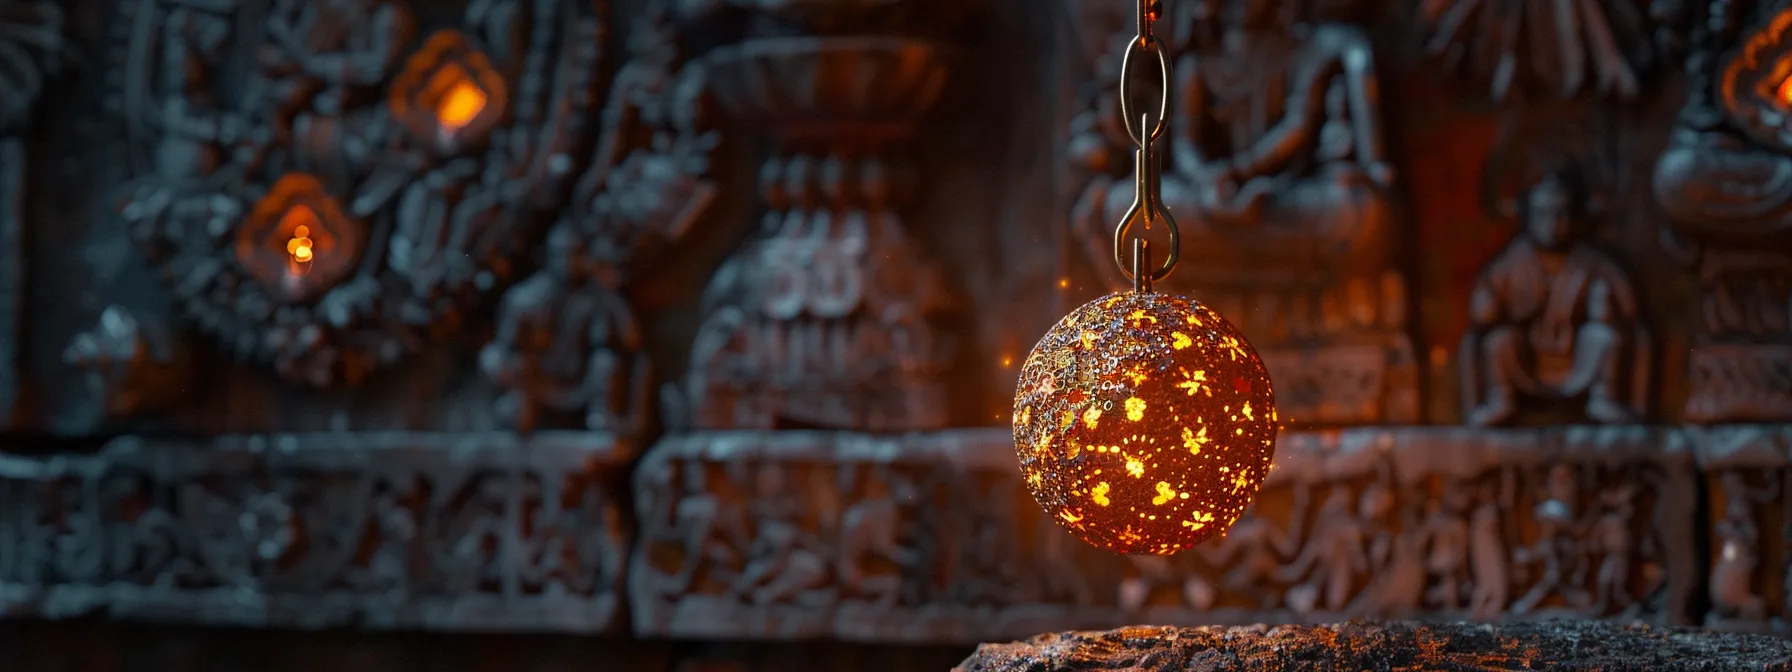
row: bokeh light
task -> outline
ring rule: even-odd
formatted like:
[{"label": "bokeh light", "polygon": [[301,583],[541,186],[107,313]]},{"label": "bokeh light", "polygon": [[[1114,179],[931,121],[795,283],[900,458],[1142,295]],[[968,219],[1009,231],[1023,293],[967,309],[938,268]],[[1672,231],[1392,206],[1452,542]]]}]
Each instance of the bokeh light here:
[{"label": "bokeh light", "polygon": [[1097,299],[1072,312],[1047,332],[1024,362],[1016,391],[1014,436],[1024,480],[1030,492],[1051,517],[1087,543],[1118,553],[1167,555],[1183,551],[1230,528],[1253,500],[1272,462],[1278,426],[1271,381],[1259,356],[1235,327],[1207,307],[1175,296],[1149,292],[1124,292]]}]

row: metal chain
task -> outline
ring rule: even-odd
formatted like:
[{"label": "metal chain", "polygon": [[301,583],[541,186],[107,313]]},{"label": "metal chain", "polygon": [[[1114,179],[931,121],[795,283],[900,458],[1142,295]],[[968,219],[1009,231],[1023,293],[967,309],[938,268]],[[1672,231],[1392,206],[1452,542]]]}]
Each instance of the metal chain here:
[{"label": "metal chain", "polygon": [[[1176,224],[1159,197],[1160,176],[1157,157],[1153,149],[1154,142],[1162,135],[1167,124],[1172,84],[1171,68],[1162,43],[1153,33],[1153,24],[1161,17],[1161,0],[1137,0],[1137,35],[1129,44],[1123,56],[1119,85],[1120,111],[1128,134],[1137,147],[1135,154],[1135,200],[1114,231],[1114,258],[1124,274],[1133,281],[1135,291],[1150,292],[1153,283],[1168,276],[1179,259],[1180,235]],[[1136,114],[1131,106],[1129,83],[1133,75],[1133,55],[1139,51],[1149,52],[1157,59],[1161,80],[1161,95],[1157,112]],[[1127,259],[1129,234],[1135,223],[1141,219],[1148,231],[1154,223],[1162,223],[1169,232],[1169,250],[1160,268],[1151,271],[1151,250],[1148,242],[1141,238],[1131,239],[1131,264]]]}]

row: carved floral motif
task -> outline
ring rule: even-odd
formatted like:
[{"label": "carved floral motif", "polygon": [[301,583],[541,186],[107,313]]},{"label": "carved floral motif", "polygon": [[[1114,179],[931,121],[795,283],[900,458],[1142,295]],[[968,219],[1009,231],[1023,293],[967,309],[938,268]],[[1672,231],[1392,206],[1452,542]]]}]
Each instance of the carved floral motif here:
[{"label": "carved floral motif", "polygon": [[377,367],[393,364],[435,334],[468,320],[494,288],[508,285],[515,267],[555,210],[551,198],[576,178],[588,140],[582,120],[594,111],[593,75],[604,31],[591,3],[553,2],[518,5],[519,12],[473,12],[418,45],[411,7],[395,0],[277,1],[253,21],[238,7],[134,0],[119,15],[134,25],[116,51],[128,170],[139,177],[121,210],[130,228],[196,325],[245,359],[272,363],[283,377],[316,385],[357,382]]}]

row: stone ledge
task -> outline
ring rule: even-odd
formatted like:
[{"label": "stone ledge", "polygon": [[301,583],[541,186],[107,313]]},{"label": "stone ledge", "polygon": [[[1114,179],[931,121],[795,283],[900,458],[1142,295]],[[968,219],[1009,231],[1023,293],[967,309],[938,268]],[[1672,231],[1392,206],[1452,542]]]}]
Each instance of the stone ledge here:
[{"label": "stone ledge", "polygon": [[190,440],[120,437],[96,453],[34,457],[0,454],[0,617],[68,618],[100,614],[121,619],[264,628],[324,628],[350,626],[378,629],[516,632],[602,632],[621,622],[620,587],[630,528],[619,506],[633,443],[601,432],[555,432],[524,438],[508,433],[367,432],[232,436]]},{"label": "stone ledge", "polygon": [[1215,670],[1417,670],[1642,669],[1659,666],[1675,670],[1792,670],[1792,642],[1773,637],[1672,628],[1621,625],[1604,621],[1560,620],[1503,624],[1378,622],[1355,620],[1340,624],[1311,626],[1165,627],[1134,627],[1115,630],[1045,634],[1020,642],[982,645],[953,672],[1047,672],[1053,670],[1126,670],[1140,672],[1189,672]]},{"label": "stone ledge", "polygon": [[[1042,516],[1018,480],[1011,434],[1001,427],[904,434],[821,431],[719,431],[670,435],[649,450],[634,473],[638,536],[629,578],[633,630],[644,636],[728,639],[839,639],[874,642],[976,643],[1063,629],[1101,629],[1142,622],[1186,626],[1337,622],[1352,618],[1509,621],[1571,616],[1672,625],[1691,623],[1687,605],[1702,583],[1693,545],[1697,480],[1696,441],[1669,426],[1576,426],[1492,429],[1437,426],[1284,432],[1251,525],[1206,549],[1169,558],[1113,556],[1084,546]],[[1448,551],[1425,551],[1430,539],[1454,540]],[[1347,561],[1353,544],[1365,560],[1361,567]]]}]

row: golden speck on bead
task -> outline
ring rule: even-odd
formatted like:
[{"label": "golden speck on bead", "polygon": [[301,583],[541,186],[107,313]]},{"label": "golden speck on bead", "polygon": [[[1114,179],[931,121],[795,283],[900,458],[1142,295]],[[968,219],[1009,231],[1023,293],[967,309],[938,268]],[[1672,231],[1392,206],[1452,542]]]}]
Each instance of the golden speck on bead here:
[{"label": "golden speck on bead", "polygon": [[1156,495],[1152,501],[1153,505],[1160,506],[1174,499],[1177,493],[1168,482],[1160,481],[1156,484]]},{"label": "golden speck on bead", "polygon": [[1022,364],[1015,398],[1015,442],[1028,490],[1048,513],[1085,542],[1119,553],[1175,554],[1226,531],[1254,498],[1273,457],[1277,427],[1272,384],[1258,356],[1235,327],[1202,305],[1166,294],[1122,292],[1085,304],[1051,328]]},{"label": "golden speck on bead", "polygon": [[1127,399],[1124,406],[1127,418],[1130,421],[1136,422],[1143,419],[1146,406],[1146,401],[1135,396]]}]

